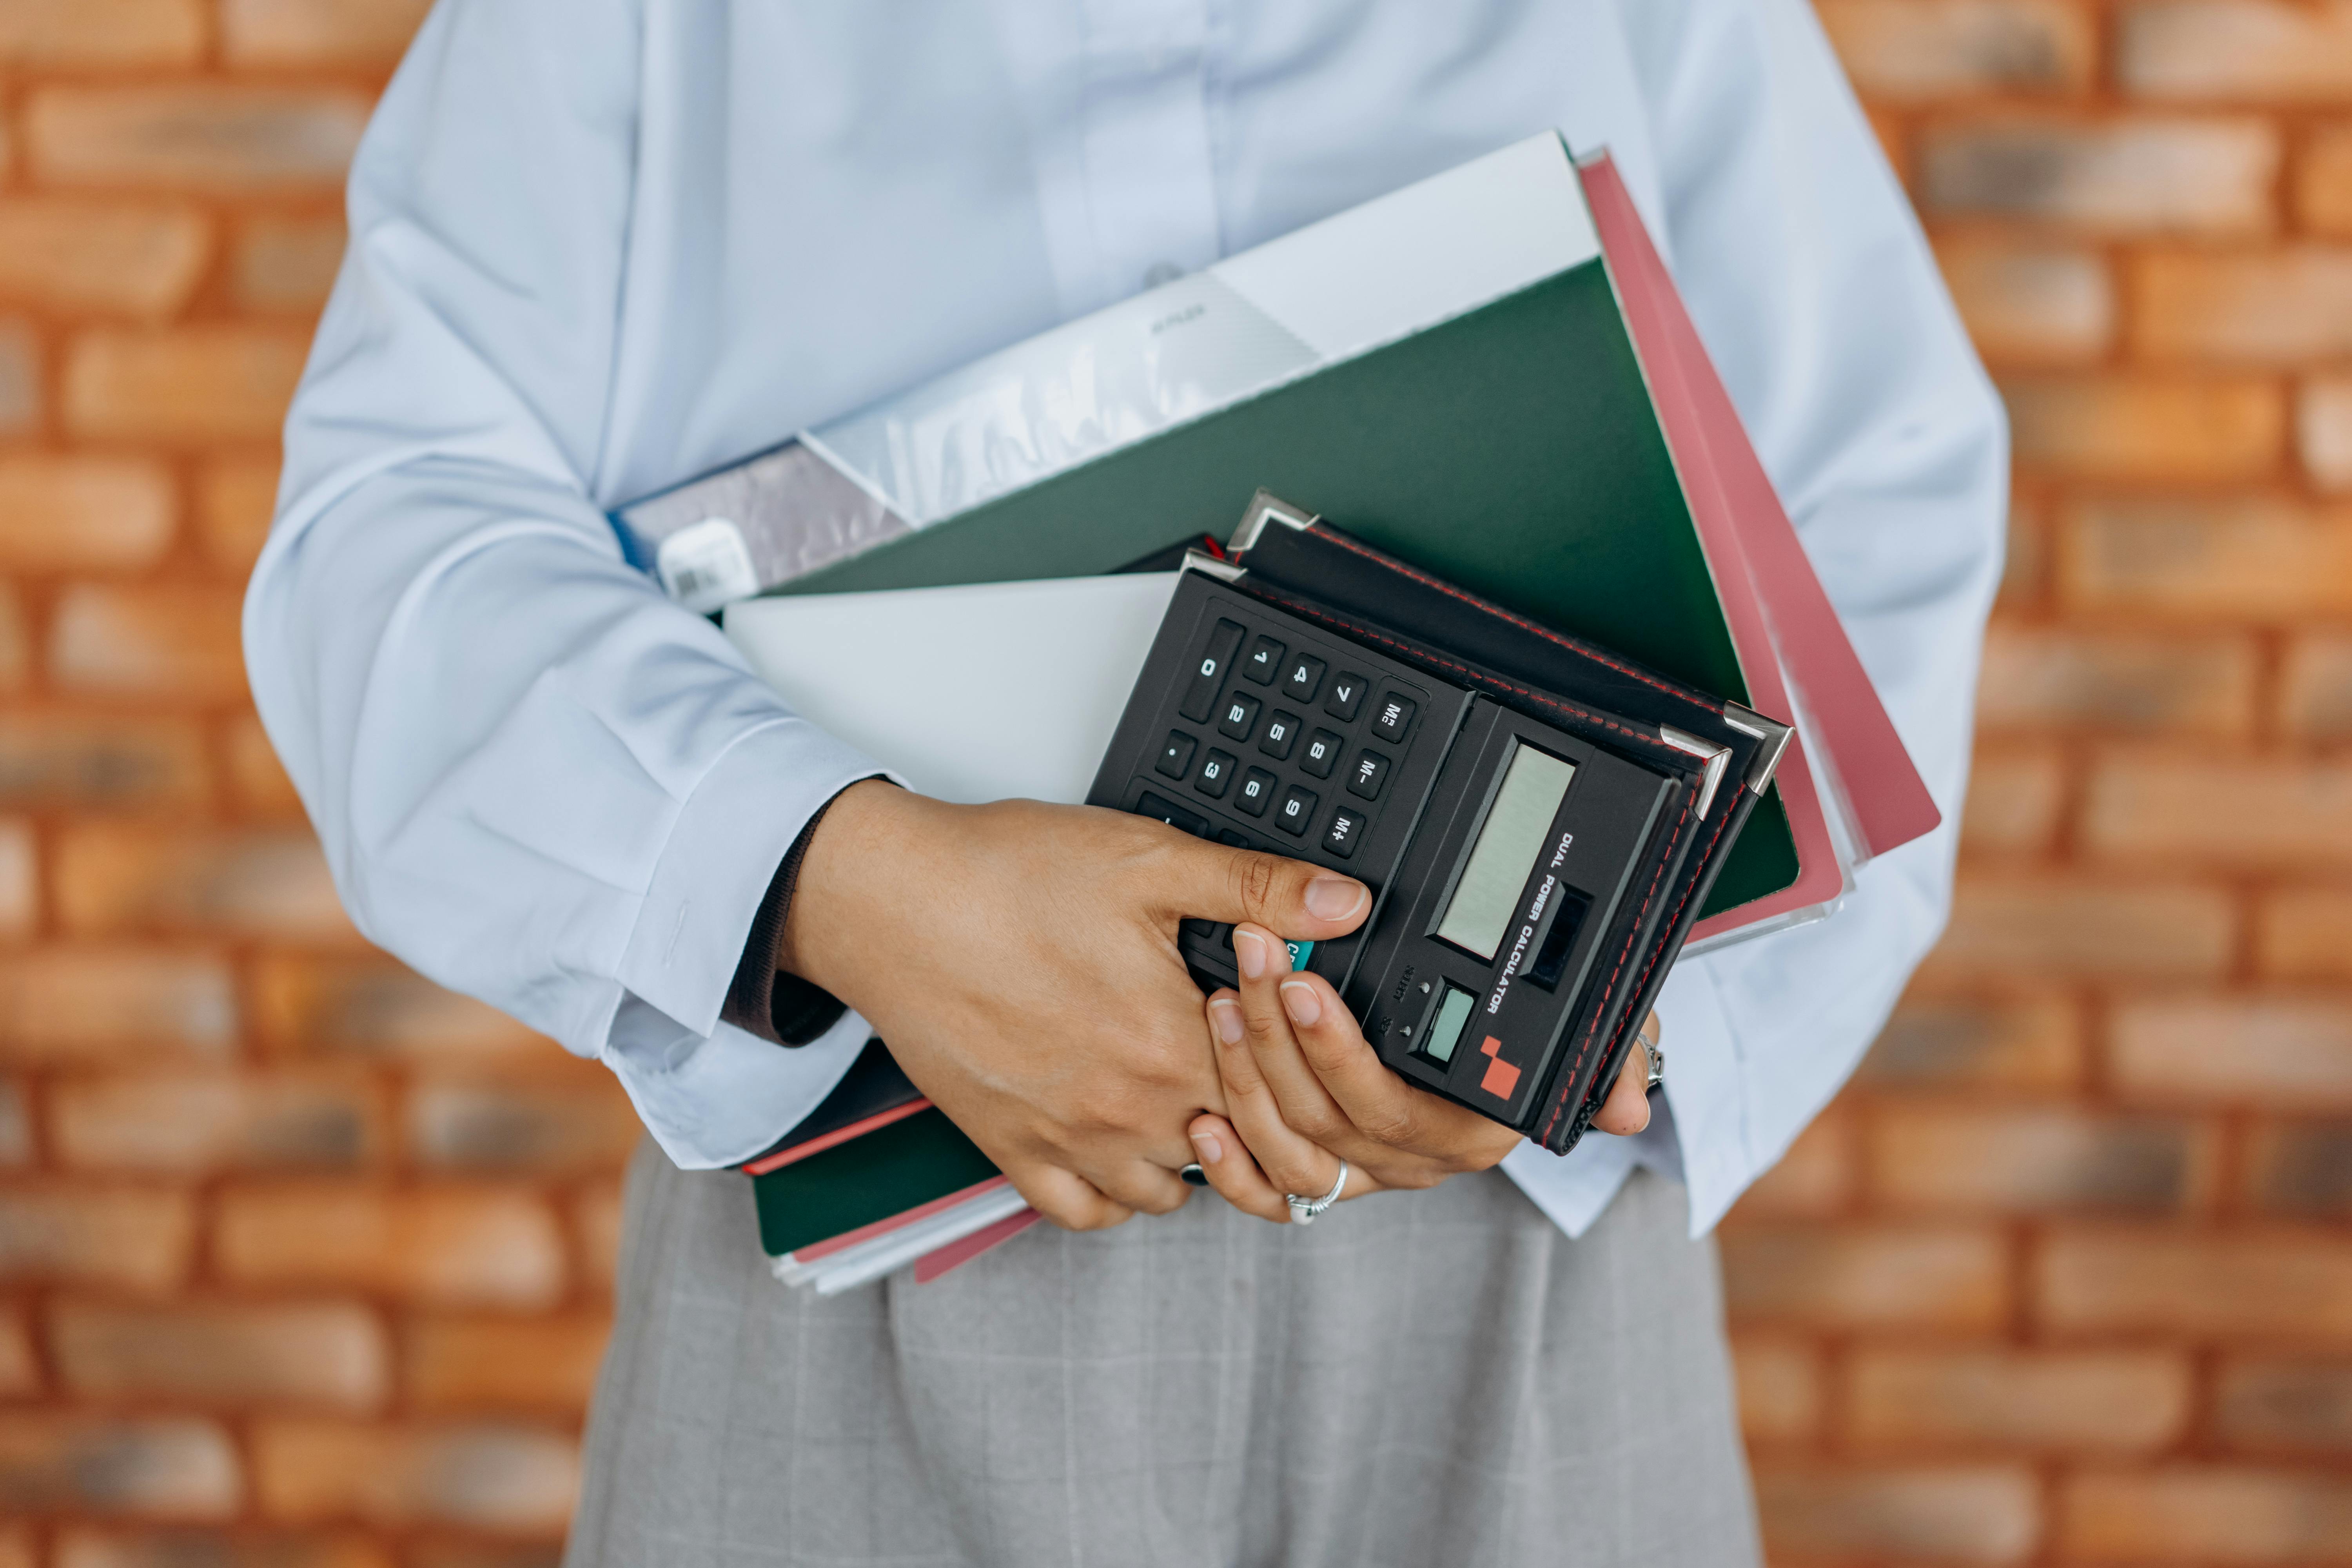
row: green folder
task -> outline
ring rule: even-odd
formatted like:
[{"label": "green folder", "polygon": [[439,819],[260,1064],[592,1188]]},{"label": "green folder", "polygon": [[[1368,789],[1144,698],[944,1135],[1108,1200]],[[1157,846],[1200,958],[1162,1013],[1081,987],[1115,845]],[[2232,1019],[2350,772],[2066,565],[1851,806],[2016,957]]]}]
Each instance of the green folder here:
[{"label": "green folder", "polygon": [[[1748,700],[1725,616],[1603,263],[1598,258],[1489,304],[1156,435],[792,582],[783,593],[831,593],[1104,574],[1188,537],[1226,535],[1260,487],[1315,510],[1363,540],[1539,622],[1618,649],[1667,674],[1727,699]],[[1777,785],[1751,815],[1702,911],[1709,916],[1789,887],[1800,871],[1795,846]]]},{"label": "green folder", "polygon": [[929,1109],[752,1179],[763,1250],[773,1258],[844,1235],[969,1188],[1001,1173],[937,1107]]}]

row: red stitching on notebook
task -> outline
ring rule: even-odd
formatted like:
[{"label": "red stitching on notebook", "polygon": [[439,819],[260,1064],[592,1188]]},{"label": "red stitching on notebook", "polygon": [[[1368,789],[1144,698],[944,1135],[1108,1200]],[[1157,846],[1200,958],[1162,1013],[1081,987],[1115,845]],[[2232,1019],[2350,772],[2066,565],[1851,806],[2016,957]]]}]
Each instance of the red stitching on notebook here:
[{"label": "red stitching on notebook", "polygon": [[1492,616],[1681,700],[1688,701],[1720,716],[1722,707],[1694,692],[1682,690],[1648,673],[1616,661],[1594,647],[1566,637],[1480,598],[1442,580],[1425,574],[1407,563],[1387,556],[1332,528],[1322,536],[1361,556]]},{"label": "red stitching on notebook", "polygon": [[[1691,798],[1687,793],[1675,829],[1661,857],[1652,882],[1629,929],[1626,940],[1575,1058],[1564,1076],[1562,1091],[1553,1109],[1538,1142],[1548,1141],[1556,1127],[1566,1100],[1566,1086],[1573,1083],[1591,1046],[1617,981],[1641,931],[1644,917],[1668,867],[1673,863],[1674,851],[1689,820]],[[1721,823],[1728,821],[1731,814],[1727,811],[1718,824],[1717,836],[1722,831]]]}]

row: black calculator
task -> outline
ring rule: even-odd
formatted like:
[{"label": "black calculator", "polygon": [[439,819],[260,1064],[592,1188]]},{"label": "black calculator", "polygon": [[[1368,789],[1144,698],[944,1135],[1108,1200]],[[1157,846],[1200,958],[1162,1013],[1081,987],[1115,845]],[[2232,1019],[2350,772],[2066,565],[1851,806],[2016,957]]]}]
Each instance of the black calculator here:
[{"label": "black calculator", "polygon": [[[1719,847],[1786,737],[1761,736],[1767,765],[1726,784],[1735,749],[1672,726],[1607,711],[1362,615],[1357,607],[1301,591],[1324,551],[1360,548],[1321,524],[1307,555],[1276,552],[1287,574],[1254,574],[1249,528],[1229,555],[1192,554],[1088,798],[1223,845],[1274,853],[1346,872],[1370,886],[1375,907],[1357,931],[1331,942],[1293,944],[1293,965],[1329,979],[1386,1063],[1409,1079],[1564,1150],[1598,1107],[1591,1094],[1648,1005],[1705,889],[1693,859]],[[1229,925],[1188,919],[1178,933],[1182,959],[1204,990],[1238,984]]]}]

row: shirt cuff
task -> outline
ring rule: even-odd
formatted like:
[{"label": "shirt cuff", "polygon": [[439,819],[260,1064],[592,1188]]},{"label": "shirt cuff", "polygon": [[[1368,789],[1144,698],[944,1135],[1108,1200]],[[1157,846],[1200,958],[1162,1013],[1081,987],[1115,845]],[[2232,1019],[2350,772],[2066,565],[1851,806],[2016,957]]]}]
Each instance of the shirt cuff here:
[{"label": "shirt cuff", "polygon": [[681,805],[651,879],[615,976],[628,995],[649,1005],[694,1036],[709,1037],[718,1028],[745,940],[779,865],[816,813],[852,783],[887,773],[869,758],[803,719],[783,718],[750,731],[710,767]]},{"label": "shirt cuff", "polygon": [[873,1033],[862,1016],[846,1011],[832,1028],[800,1050],[778,1050],[772,1043],[722,1023],[708,1037],[697,1036],[636,998],[623,1003],[601,1060],[614,1073],[650,1134],[674,1163],[687,1171],[731,1167],[756,1157],[818,1107],[845,1076]]},{"label": "shirt cuff", "polygon": [[721,1013],[722,1021],[778,1045],[796,1047],[812,1042],[839,1021],[846,1006],[824,990],[798,976],[780,973],[777,957],[801,864],[818,826],[845,790],[828,798],[807,820],[777,868],[751,925]]}]

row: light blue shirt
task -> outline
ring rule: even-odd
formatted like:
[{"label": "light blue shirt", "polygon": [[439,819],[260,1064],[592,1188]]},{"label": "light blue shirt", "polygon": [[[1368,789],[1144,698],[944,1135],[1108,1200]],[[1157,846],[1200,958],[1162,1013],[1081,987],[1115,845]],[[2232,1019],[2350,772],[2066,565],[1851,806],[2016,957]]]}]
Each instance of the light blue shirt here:
[{"label": "light blue shirt", "polygon": [[1851,634],[1948,819],[1944,830],[1868,866],[1833,919],[1682,963],[1664,994],[1671,1114],[1638,1141],[1593,1136],[1565,1159],[1522,1148],[1505,1167],[1571,1234],[1592,1220],[1637,1160],[1681,1173],[1700,1230],[1781,1152],[1849,1073],[1946,916],[1980,629],[1997,573],[2005,429],[1903,199],[1803,0],[1491,0],[1479,5],[1213,0],[441,0],[386,93],[351,175],[351,247],[289,424],[279,517],[247,596],[244,637],[257,698],[361,929],[431,978],[488,1001],[614,1069],[663,1148],[684,1167],[730,1164],[764,1147],[824,1094],[864,1035],[854,1016],[814,1047],[785,1051],[718,1022],[722,998],[769,877],[814,807],[876,764],[786,709],[715,631],[623,563],[604,510],[1208,261],[1549,127],[1616,157]]}]

